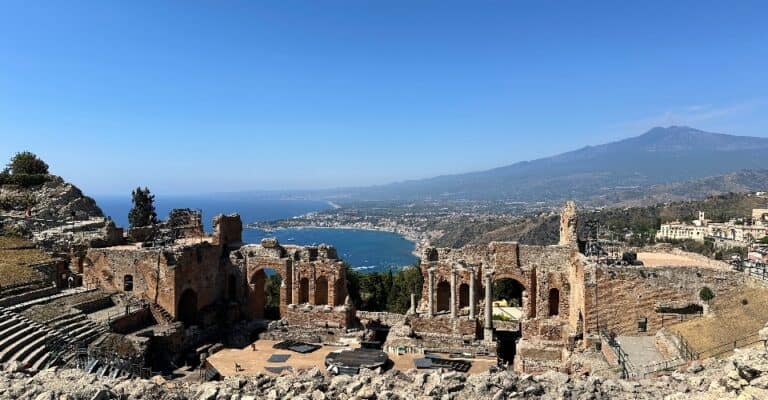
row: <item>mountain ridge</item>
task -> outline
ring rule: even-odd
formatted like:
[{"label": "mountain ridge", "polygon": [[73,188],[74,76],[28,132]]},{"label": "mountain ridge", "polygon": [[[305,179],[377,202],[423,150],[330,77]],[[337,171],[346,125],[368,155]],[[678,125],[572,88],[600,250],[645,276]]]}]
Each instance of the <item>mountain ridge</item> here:
[{"label": "mountain ridge", "polygon": [[637,188],[712,177],[742,170],[754,170],[766,168],[761,160],[768,149],[768,138],[740,136],[709,132],[684,126],[654,127],[641,135],[594,146],[586,146],[572,151],[533,160],[519,162],[487,170],[438,176],[430,178],[404,181],[370,187],[339,189],[335,193],[357,199],[382,199],[401,200],[424,199],[454,199],[540,201],[558,201],[568,198],[583,199],[605,194],[628,187]]}]

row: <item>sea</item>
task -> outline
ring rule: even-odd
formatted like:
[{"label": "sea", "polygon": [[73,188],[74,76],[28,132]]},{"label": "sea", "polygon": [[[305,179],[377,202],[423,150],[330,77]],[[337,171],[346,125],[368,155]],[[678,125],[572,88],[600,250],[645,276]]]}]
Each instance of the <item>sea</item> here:
[{"label": "sea", "polygon": [[[355,229],[317,228],[290,228],[267,231],[251,228],[243,228],[243,241],[247,243],[259,243],[264,237],[276,237],[281,244],[314,245],[324,243],[336,247],[338,255],[356,270],[363,272],[379,272],[391,269],[395,270],[415,263],[418,259],[413,254],[415,244],[402,236],[391,232]],[[154,199],[158,218],[165,219],[173,208],[189,208],[202,210],[205,231],[211,233],[213,217],[220,213],[239,213],[244,223],[290,218],[312,212],[322,211],[333,207],[330,203],[324,201],[302,200],[275,200],[240,198],[214,195],[206,196],[158,196]],[[95,198],[104,214],[111,217],[118,226],[128,227],[127,215],[132,206],[130,196],[122,197],[114,197],[104,196]]]}]

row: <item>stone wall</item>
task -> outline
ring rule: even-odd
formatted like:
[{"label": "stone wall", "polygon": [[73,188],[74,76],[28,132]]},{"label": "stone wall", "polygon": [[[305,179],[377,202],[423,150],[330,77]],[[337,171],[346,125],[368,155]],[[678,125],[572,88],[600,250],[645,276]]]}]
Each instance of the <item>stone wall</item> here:
[{"label": "stone wall", "polygon": [[237,214],[226,215],[220,214],[213,219],[213,228],[214,232],[213,237],[213,243],[218,245],[229,246],[233,245],[238,247],[242,245],[242,230],[243,226],[240,216]]},{"label": "stone wall", "polygon": [[[700,303],[698,294],[702,287],[709,286],[717,296],[726,296],[740,289],[746,282],[745,275],[734,271],[715,270],[710,268],[680,267],[644,268],[646,267],[593,265],[586,267],[591,270],[584,289],[585,297],[585,320],[586,330],[591,333],[598,333],[598,327],[620,334],[654,334],[665,325],[676,323],[668,319],[663,321],[663,315],[655,311],[659,305],[674,303]],[[640,332],[638,328],[639,319],[647,319],[646,332]]]},{"label": "stone wall", "polygon": [[83,266],[84,284],[89,287],[99,287],[109,290],[130,292],[135,296],[155,302],[167,311],[175,318],[179,318],[179,301],[187,290],[194,294],[188,298],[195,298],[193,306],[198,311],[222,298],[226,288],[229,266],[220,262],[222,249],[207,242],[197,244],[186,246],[175,246],[167,249],[130,247],[126,246],[98,249],[89,249]]}]

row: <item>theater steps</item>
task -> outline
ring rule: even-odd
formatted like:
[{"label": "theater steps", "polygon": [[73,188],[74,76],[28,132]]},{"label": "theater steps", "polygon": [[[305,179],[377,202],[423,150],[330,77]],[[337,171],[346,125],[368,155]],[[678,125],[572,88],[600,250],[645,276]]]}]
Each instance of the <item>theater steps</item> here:
[{"label": "theater steps", "polygon": [[53,362],[55,357],[51,352],[55,349],[50,348],[54,342],[63,345],[87,345],[107,331],[107,327],[90,320],[83,313],[72,313],[59,316],[43,324],[9,310],[0,308],[0,363],[9,362],[20,362],[24,367],[38,370],[46,367]]}]

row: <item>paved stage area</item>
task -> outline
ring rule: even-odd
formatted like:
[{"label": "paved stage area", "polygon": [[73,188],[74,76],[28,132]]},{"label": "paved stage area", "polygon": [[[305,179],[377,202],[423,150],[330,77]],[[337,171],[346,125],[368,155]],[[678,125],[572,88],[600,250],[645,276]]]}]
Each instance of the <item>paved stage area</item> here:
[{"label": "paved stage area", "polygon": [[[307,354],[301,354],[286,350],[272,349],[273,345],[279,342],[272,340],[258,340],[254,342],[256,351],[252,350],[250,345],[242,349],[230,349],[226,348],[209,357],[208,361],[224,376],[241,375],[248,375],[256,373],[275,374],[264,368],[273,367],[290,366],[293,370],[316,368],[325,371],[324,361],[327,354],[336,350],[353,348],[353,346],[344,347],[324,346],[314,352]],[[406,370],[415,368],[413,360],[424,356],[413,354],[398,355],[388,354],[388,356],[393,363],[395,369]],[[469,374],[474,374],[487,371],[489,367],[496,364],[495,358],[479,359],[470,360],[472,364]],[[290,355],[286,362],[276,363],[267,361],[273,354],[281,354]],[[235,372],[235,364],[239,364],[242,370]]]}]

